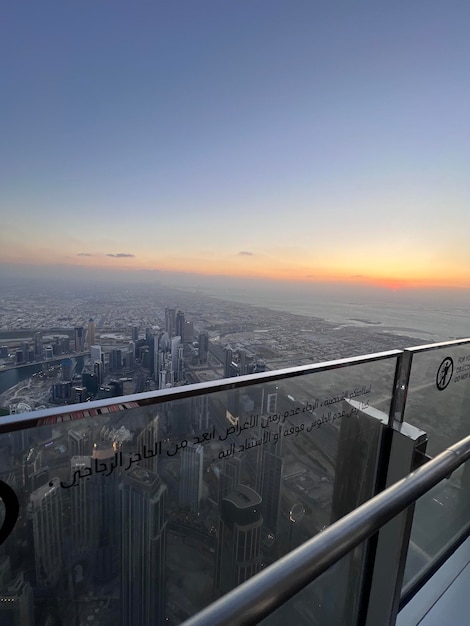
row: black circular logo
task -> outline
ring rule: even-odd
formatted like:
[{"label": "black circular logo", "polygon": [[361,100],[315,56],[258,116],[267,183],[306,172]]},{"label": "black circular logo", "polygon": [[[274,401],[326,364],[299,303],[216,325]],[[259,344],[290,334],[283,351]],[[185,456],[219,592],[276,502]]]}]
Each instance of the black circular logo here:
[{"label": "black circular logo", "polygon": [[441,363],[438,369],[436,377],[436,385],[438,390],[444,390],[449,384],[452,378],[454,367],[453,361],[451,357],[446,357]]},{"label": "black circular logo", "polygon": [[6,483],[0,480],[0,498],[3,502],[5,507],[5,518],[0,529],[0,545],[4,543],[12,531],[17,521],[19,512],[19,502],[14,490]]}]

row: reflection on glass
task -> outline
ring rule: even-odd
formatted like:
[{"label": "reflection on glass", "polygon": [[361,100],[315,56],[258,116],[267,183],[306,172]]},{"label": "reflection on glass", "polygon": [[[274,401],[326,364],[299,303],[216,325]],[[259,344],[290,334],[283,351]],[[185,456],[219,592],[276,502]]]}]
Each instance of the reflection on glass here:
[{"label": "reflection on glass", "polygon": [[[470,421],[468,415],[468,408],[470,404],[470,343],[456,346],[445,346],[438,349],[417,351],[413,356],[409,387],[404,416],[405,421],[419,427],[428,434],[427,452],[432,458],[470,433]],[[465,493],[470,502],[468,480],[462,482],[463,468],[422,497],[416,504],[405,573],[404,584],[415,578],[429,566],[440,552],[461,532],[468,522],[468,509],[463,506]]]},{"label": "reflection on glass", "polygon": [[443,551],[457,540],[464,529],[468,528],[470,516],[470,463],[467,463],[452,474],[450,478],[441,482],[418,500],[416,504],[409,549],[408,553],[404,578],[404,586],[412,581],[418,579]]},{"label": "reflection on glass", "polygon": [[[396,363],[396,357],[262,384],[141,407],[134,403],[110,405],[104,410],[86,409],[45,419],[41,426],[0,436],[1,479],[14,488],[20,501],[20,516],[13,531],[0,549],[0,578],[3,596],[17,581],[25,611],[33,612],[38,623],[54,618],[76,624],[88,623],[90,615],[101,624],[143,625],[177,624],[273,562],[373,495],[381,431],[388,418]],[[346,562],[347,576],[357,587],[362,555]],[[356,593],[349,581],[344,588],[346,601]]]},{"label": "reflection on glass", "polygon": [[417,351],[413,356],[408,393],[404,416],[404,420],[425,431],[429,436],[428,452],[432,457],[468,435],[470,431],[470,422],[468,418],[468,408],[470,401],[470,343],[457,346],[447,346],[437,349],[425,351]]}]

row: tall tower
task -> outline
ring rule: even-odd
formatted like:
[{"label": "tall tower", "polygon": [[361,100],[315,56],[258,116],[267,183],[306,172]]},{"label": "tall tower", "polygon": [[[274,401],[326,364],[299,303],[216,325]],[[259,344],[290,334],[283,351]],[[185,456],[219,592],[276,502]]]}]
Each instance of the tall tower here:
[{"label": "tall tower", "polygon": [[164,624],[166,599],[165,588],[166,546],[166,517],[165,512],[166,488],[155,473],[134,466],[128,473],[123,484],[122,531],[121,600],[122,626],[159,626]]},{"label": "tall tower", "polygon": [[84,329],[81,325],[80,327],[75,327],[74,330],[74,335],[75,351],[78,352],[82,352],[84,347]]},{"label": "tall tower", "polygon": [[[154,451],[157,445],[158,439],[159,416],[158,415],[148,423],[139,433],[137,437],[137,449],[142,451],[144,454],[144,446],[147,452],[148,451]],[[139,462],[139,466],[143,469],[150,471],[157,474],[158,459],[156,455],[152,457],[147,453],[148,458],[144,458]]]},{"label": "tall tower", "polygon": [[174,336],[171,341],[171,354],[172,370],[176,377],[178,371],[179,349],[180,343],[181,345],[181,340],[180,336]]},{"label": "tall tower", "polygon": [[[72,531],[73,548],[76,555],[81,557],[94,555],[96,551],[98,539],[99,521],[97,496],[95,486],[95,476],[90,480],[79,480],[71,491],[71,509]],[[71,459],[71,477],[77,471],[81,472],[87,468],[92,472],[92,460],[90,456],[73,456]]]},{"label": "tall tower", "polygon": [[233,358],[232,350],[229,348],[225,348],[225,357],[224,374],[224,378],[228,378],[233,376],[233,368],[232,364]]},{"label": "tall tower", "polygon": [[179,310],[176,314],[175,331],[176,336],[180,336],[182,341],[184,340],[184,335],[185,317],[183,312]]},{"label": "tall tower", "polygon": [[190,443],[180,454],[181,462],[180,471],[179,494],[179,504],[182,506],[187,506],[199,513],[199,506],[202,494],[203,476],[203,446]]},{"label": "tall tower", "polygon": [[175,309],[169,308],[165,308],[165,329],[168,334],[170,338],[174,336],[175,332],[176,320],[176,313]]},{"label": "tall tower", "polygon": [[96,344],[95,343],[95,324],[93,318],[90,317],[88,323],[88,328],[87,341],[89,349],[92,345]]},{"label": "tall tower", "polygon": [[207,332],[204,331],[199,334],[198,342],[199,344],[199,364],[203,364],[207,363],[209,348],[209,336]]},{"label": "tall tower", "polygon": [[30,513],[33,529],[34,550],[36,570],[36,578],[38,586],[48,588],[55,586],[59,581],[62,575],[62,548],[63,526],[61,489],[58,477],[54,478],[47,484],[32,492],[30,498]]},{"label": "tall tower", "polygon": [[31,585],[24,578],[24,574],[22,573],[0,586],[0,624],[4,625],[19,626],[34,626],[35,622],[34,617],[34,612],[33,593]]},{"label": "tall tower", "polygon": [[37,331],[34,335],[34,350],[35,358],[39,359],[42,355],[42,340],[41,333]]},{"label": "tall tower", "polygon": [[243,485],[238,485],[236,489],[227,495],[222,502],[222,506],[216,568],[216,585],[220,593],[225,593],[247,580],[259,571],[262,565],[261,536],[263,521],[261,513],[262,498],[252,489]]},{"label": "tall tower", "polygon": [[261,479],[261,483],[262,509],[265,527],[277,536],[281,496],[282,475],[283,467],[283,457],[268,450],[263,450]]}]

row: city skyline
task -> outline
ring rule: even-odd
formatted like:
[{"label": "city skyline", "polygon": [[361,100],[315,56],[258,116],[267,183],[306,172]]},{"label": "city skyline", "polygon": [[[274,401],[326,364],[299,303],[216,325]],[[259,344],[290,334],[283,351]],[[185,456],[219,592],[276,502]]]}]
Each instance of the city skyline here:
[{"label": "city skyline", "polygon": [[53,1],[1,7],[6,28],[0,43],[3,69],[1,184],[0,207],[3,215],[0,260],[5,270],[80,271],[91,278],[98,271],[136,276],[146,272],[162,279],[225,276],[306,283],[364,284],[389,289],[405,287],[470,287],[468,154],[470,89],[466,67],[470,44],[466,27],[470,10],[465,4],[444,5],[438,2],[396,3],[388,7],[369,2],[362,5],[272,2],[136,4],[121,1],[67,5]]}]

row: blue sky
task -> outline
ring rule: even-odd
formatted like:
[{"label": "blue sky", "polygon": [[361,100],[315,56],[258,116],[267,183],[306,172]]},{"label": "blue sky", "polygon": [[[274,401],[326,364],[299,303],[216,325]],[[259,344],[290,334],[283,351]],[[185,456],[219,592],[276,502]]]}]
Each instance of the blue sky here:
[{"label": "blue sky", "polygon": [[140,269],[274,277],[289,280],[336,280],[355,277],[372,281],[450,284],[470,287],[469,132],[470,5],[466,2],[406,2],[226,1],[144,2],[85,0],[72,2],[40,1],[2,3],[0,49],[2,96],[0,100],[0,208],[2,216],[0,259],[4,262]]}]

